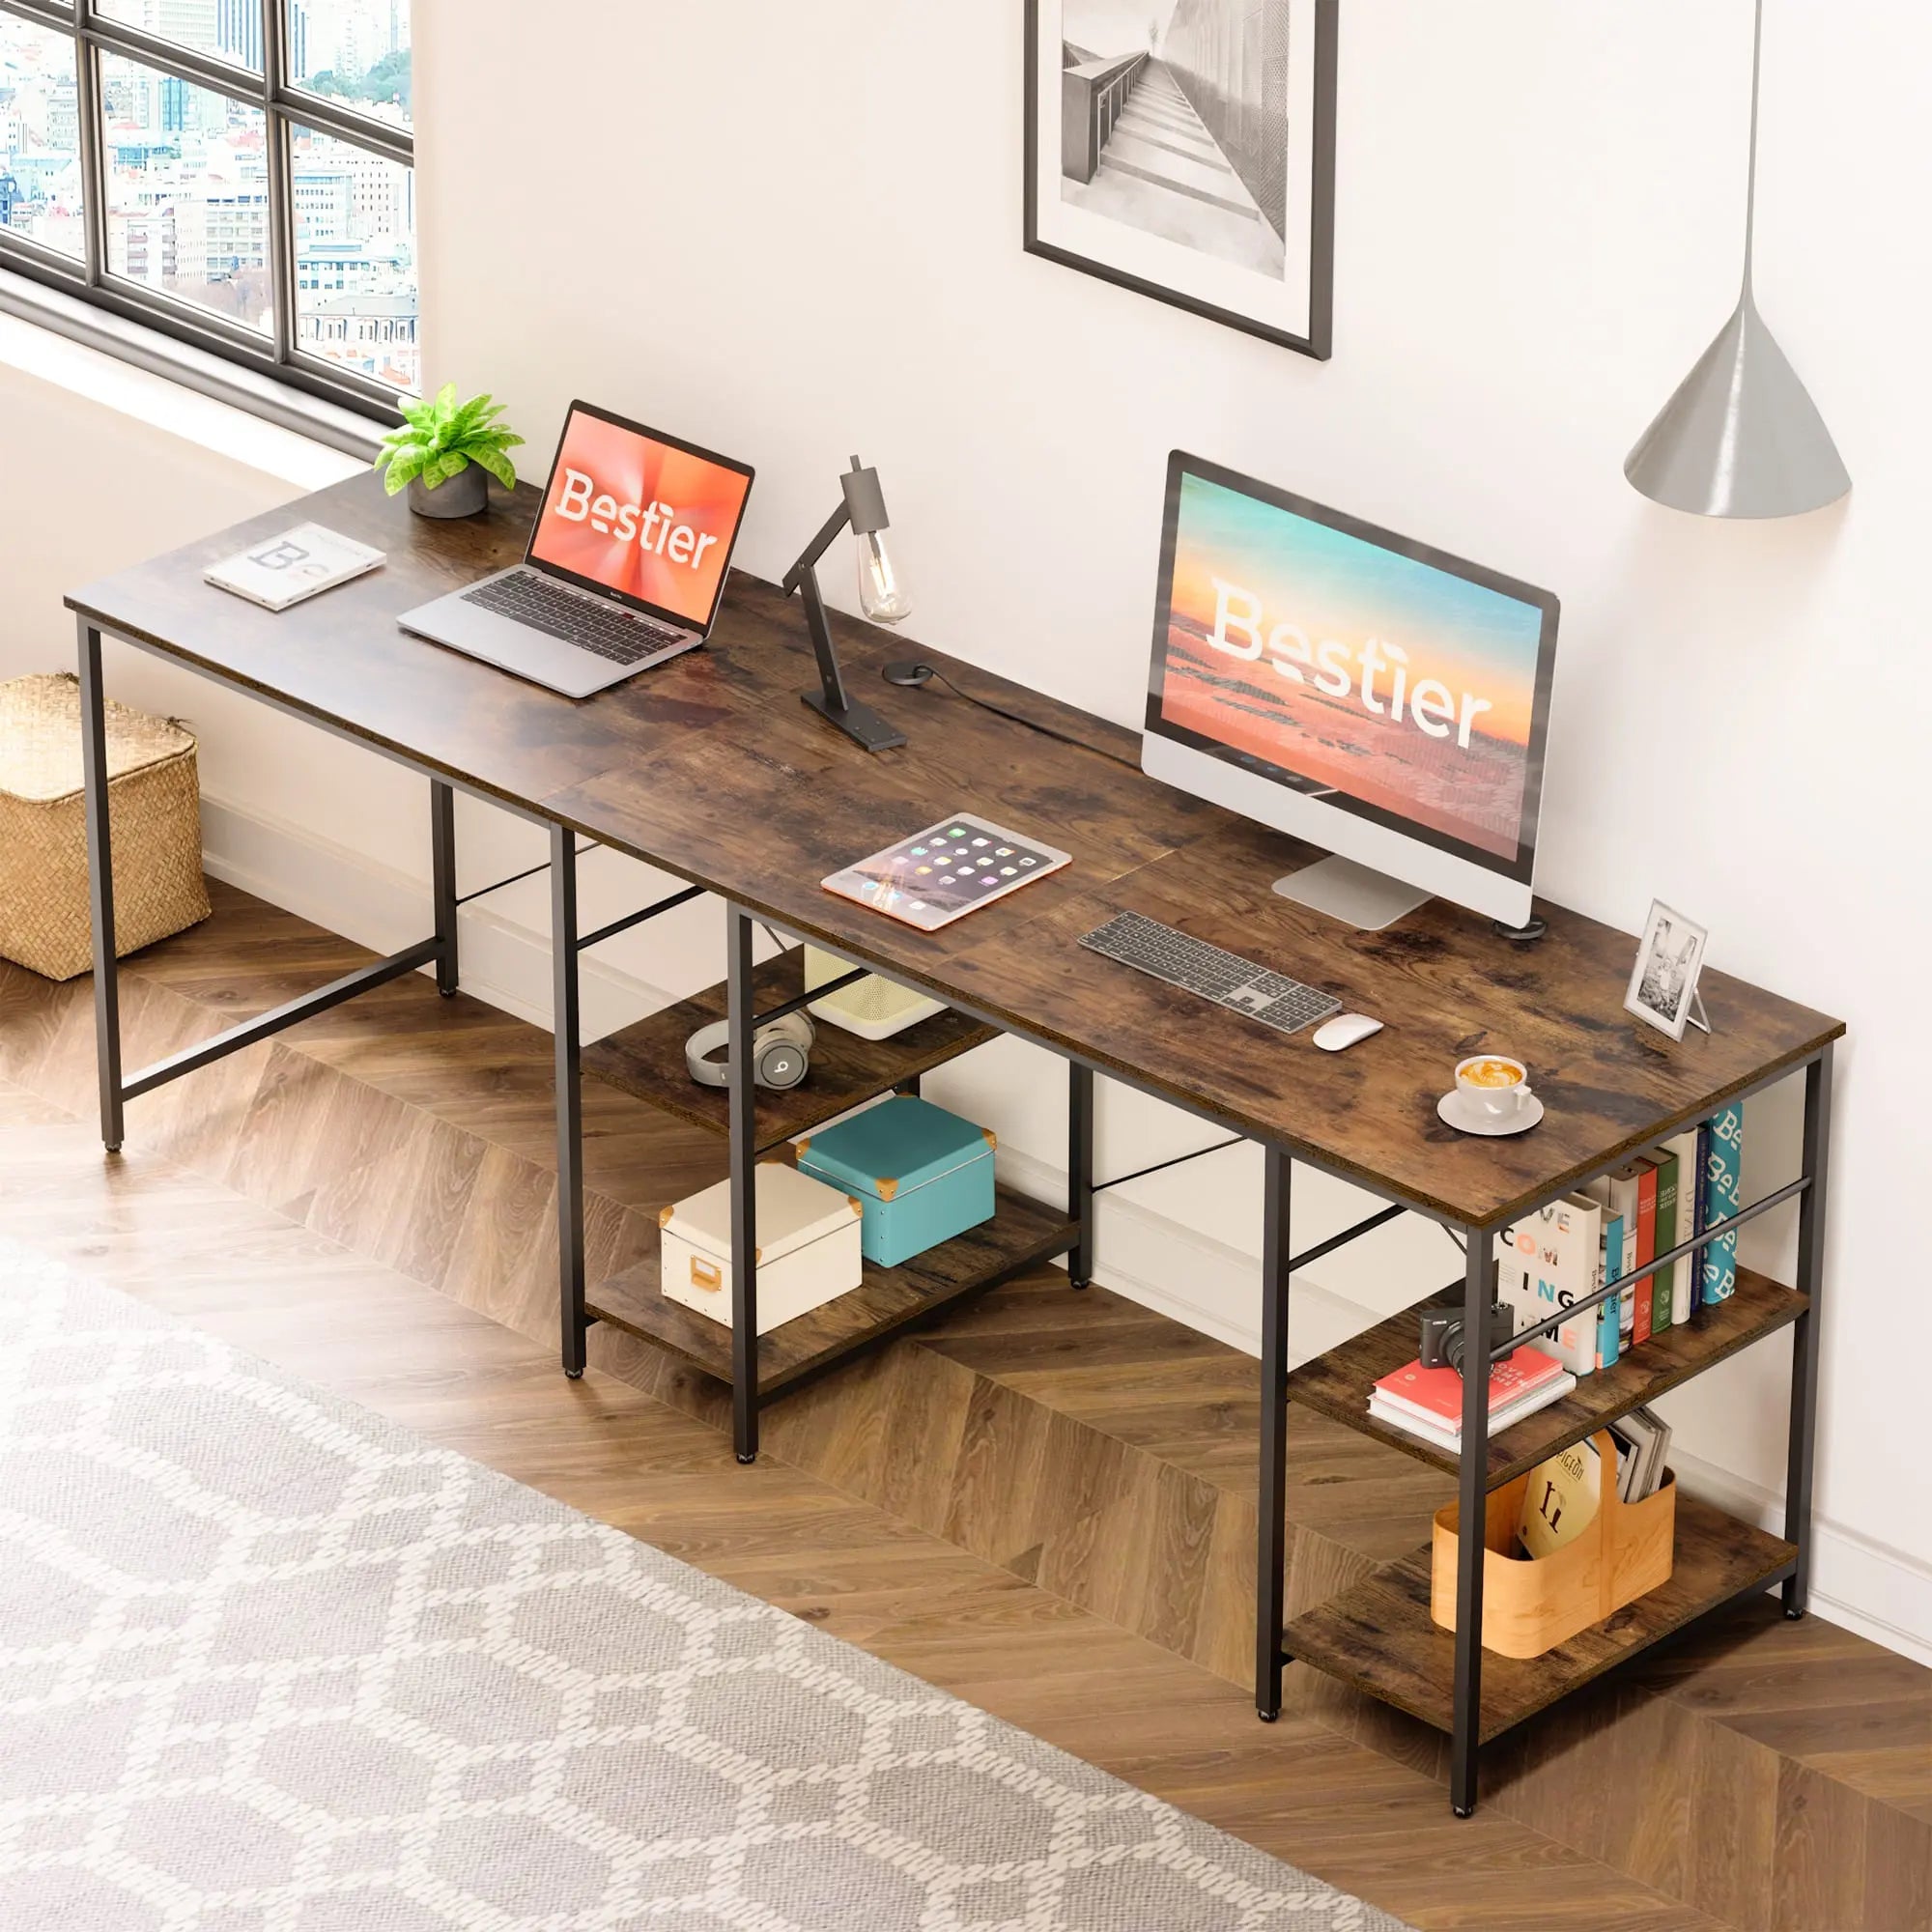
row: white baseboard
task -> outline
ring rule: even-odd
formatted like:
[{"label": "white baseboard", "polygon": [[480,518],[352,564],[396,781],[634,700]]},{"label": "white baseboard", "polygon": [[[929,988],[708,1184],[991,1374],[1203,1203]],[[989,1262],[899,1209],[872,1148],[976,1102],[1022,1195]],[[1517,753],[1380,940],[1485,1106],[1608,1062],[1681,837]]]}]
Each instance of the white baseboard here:
[{"label": "white baseboard", "polygon": [[[1811,1605],[1821,1616],[1921,1663],[1932,1667],[1932,1567],[1904,1552],[1814,1516]],[[1782,1534],[1783,1497],[1710,1462],[1672,1450],[1671,1461],[1687,1492],[1764,1529]]]},{"label": "white baseboard", "polygon": [[[389,952],[423,936],[429,921],[425,882],[298,828],[205,796],[203,803],[204,860],[210,874],[365,946]],[[1108,1288],[1246,1353],[1259,1355],[1258,1258],[1121,1195],[1103,1197],[1096,1219],[1095,1272]],[[1932,1565],[1821,1518],[1814,1520],[1813,1605],[1827,1619],[1932,1666]],[[549,934],[478,904],[461,914],[462,980],[466,992],[546,1030],[551,1023]],[[1307,1360],[1379,1319],[1381,1313],[1304,1271],[1292,1283],[1293,1361]],[[682,996],[592,955],[583,962],[581,980],[586,1040]],[[1770,1529],[1781,1522],[1782,1500],[1761,1487],[1698,1458],[1672,1456],[1687,1491]],[[1065,1200],[1065,1169],[1004,1145],[998,1156],[1002,1177],[1042,1201]]]}]

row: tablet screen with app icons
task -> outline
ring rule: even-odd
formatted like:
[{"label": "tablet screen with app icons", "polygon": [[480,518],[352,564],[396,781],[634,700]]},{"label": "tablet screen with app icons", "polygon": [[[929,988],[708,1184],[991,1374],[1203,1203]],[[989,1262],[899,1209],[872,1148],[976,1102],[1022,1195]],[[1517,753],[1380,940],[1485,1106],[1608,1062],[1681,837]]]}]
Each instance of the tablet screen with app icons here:
[{"label": "tablet screen with app icons", "polygon": [[821,881],[824,888],[925,930],[933,930],[1069,863],[1070,855],[964,812],[939,822]]}]

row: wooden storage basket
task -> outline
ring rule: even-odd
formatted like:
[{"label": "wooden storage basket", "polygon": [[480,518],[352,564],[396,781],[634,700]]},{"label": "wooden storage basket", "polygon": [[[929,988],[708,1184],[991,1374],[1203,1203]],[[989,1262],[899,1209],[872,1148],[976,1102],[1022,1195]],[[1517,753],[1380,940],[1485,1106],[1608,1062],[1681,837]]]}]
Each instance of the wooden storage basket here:
[{"label": "wooden storage basket", "polygon": [[[43,674],[0,684],[0,955],[52,980],[69,980],[90,969],[92,951],[77,681],[70,674]],[[117,953],[129,953],[205,919],[211,910],[202,874],[196,741],[184,727],[107,700],[105,710]]]},{"label": "wooden storage basket", "polygon": [[[1663,1583],[1672,1572],[1675,1515],[1674,1474],[1666,1469],[1658,1492],[1637,1503],[1624,1504],[1616,1494],[1616,1447],[1606,1430],[1593,1437],[1601,1462],[1602,1492],[1596,1516],[1583,1534],[1544,1559],[1529,1560],[1510,1554],[1531,1475],[1526,1474],[1489,1493],[1486,1509],[1482,1642],[1485,1648],[1519,1660],[1539,1656]],[[1459,1505],[1453,1502],[1434,1515],[1431,1617],[1441,1628],[1455,1629],[1459,1550]]]}]

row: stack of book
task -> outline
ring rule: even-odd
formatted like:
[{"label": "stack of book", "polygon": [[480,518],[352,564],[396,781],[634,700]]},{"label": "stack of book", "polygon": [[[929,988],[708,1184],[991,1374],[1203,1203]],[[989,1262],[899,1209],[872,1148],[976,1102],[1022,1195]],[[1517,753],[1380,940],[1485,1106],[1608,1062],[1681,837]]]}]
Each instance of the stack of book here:
[{"label": "stack of book", "polygon": [[[1586,1299],[1600,1289],[1631,1276],[1738,1209],[1742,1109],[1733,1104],[1622,1167],[1500,1232],[1496,1238],[1499,1295],[1514,1308],[1519,1330]],[[1736,1236],[1733,1232],[1667,1266],[1631,1281],[1628,1289],[1532,1343],[1577,1376],[1592,1374],[1736,1291]]]},{"label": "stack of book", "polygon": [[[1417,1359],[1376,1382],[1368,1403],[1369,1413],[1393,1428],[1454,1453],[1460,1453],[1464,1381],[1452,1367],[1424,1368]],[[1492,1437],[1515,1422],[1557,1401],[1576,1386],[1576,1378],[1548,1354],[1525,1349],[1491,1368],[1489,1432]]]},{"label": "stack of book", "polygon": [[1623,1502],[1634,1503],[1654,1494],[1661,1488],[1672,1435],[1671,1427],[1648,1407],[1638,1407],[1609,1425],[1618,1448],[1618,1495]]}]

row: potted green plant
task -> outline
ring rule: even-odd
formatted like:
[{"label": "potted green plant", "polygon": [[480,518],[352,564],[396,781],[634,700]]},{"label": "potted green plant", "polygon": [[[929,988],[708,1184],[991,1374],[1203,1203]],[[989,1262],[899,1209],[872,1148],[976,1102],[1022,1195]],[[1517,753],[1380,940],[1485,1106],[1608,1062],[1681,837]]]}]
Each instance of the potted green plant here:
[{"label": "potted green plant", "polygon": [[487,477],[494,476],[506,488],[514,488],[517,474],[507,451],[526,440],[497,420],[505,408],[485,392],[459,404],[454,384],[445,384],[433,398],[401,403],[405,422],[386,434],[374,467],[384,470],[386,492],[393,496],[408,486],[412,511],[428,517],[458,518],[477,514],[487,506]]}]

